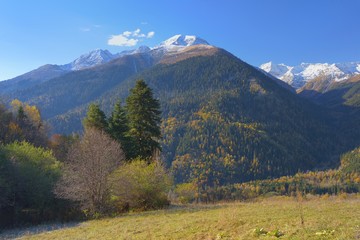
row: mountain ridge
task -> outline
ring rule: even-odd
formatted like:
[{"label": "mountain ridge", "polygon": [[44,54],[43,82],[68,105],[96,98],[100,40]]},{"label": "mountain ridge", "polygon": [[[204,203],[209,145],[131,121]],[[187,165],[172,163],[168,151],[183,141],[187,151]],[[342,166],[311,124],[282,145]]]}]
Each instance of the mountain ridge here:
[{"label": "mountain ridge", "polygon": [[280,64],[276,64],[272,62],[268,62],[260,65],[260,69],[289,84],[296,89],[303,87],[307,83],[318,77],[321,77],[331,79],[331,82],[339,82],[348,78],[353,75],[360,74],[360,62],[334,63],[302,63],[298,65],[294,66],[289,66],[282,63]]},{"label": "mountain ridge", "polygon": [[198,45],[210,45],[204,40],[192,35],[184,35],[178,34],[162,42],[161,44],[151,48],[147,46],[141,46],[136,49],[122,51],[122,52],[113,54],[107,50],[100,49],[96,49],[84,54],[83,54],[71,62],[66,64],[59,65],[53,64],[47,64],[39,67],[29,72],[23,74],[11,79],[0,81],[0,93],[5,94],[14,89],[24,89],[44,82],[51,79],[55,78],[73,71],[77,71],[98,66],[128,55],[140,54],[148,54],[152,51],[152,55],[158,55],[157,59],[161,59],[164,55],[181,51],[186,47]]},{"label": "mountain ridge", "polygon": [[97,49],[94,50],[82,55],[78,58],[76,59],[72,62],[64,65],[59,66],[65,70],[73,71],[80,70],[98,65],[108,62],[116,58],[116,55],[115,55],[111,53],[107,50]]}]

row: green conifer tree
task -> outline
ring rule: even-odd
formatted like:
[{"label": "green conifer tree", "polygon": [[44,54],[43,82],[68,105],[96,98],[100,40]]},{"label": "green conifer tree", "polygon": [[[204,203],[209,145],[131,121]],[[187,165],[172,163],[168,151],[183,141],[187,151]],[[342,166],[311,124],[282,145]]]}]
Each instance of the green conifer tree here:
[{"label": "green conifer tree", "polygon": [[85,129],[90,128],[97,128],[95,129],[106,131],[107,129],[107,124],[106,117],[105,113],[101,110],[98,104],[92,103],[91,105],[90,103],[88,110],[87,115],[83,120],[83,127],[84,125]]},{"label": "green conifer tree", "polygon": [[126,156],[126,159],[130,159],[134,156],[132,140],[130,135],[129,134],[129,129],[128,122],[125,110],[124,109],[121,105],[121,101],[119,100],[115,105],[113,110],[111,116],[108,121],[108,131],[112,138],[121,144],[123,150]]},{"label": "green conifer tree", "polygon": [[130,129],[129,132],[134,141],[135,152],[135,156],[141,157],[150,161],[152,156],[161,149],[159,142],[159,138],[161,137],[160,127],[160,123],[161,119],[160,114],[161,114],[159,101],[153,97],[152,91],[143,80],[138,80],[134,88],[130,90],[130,94],[126,101],[126,109],[128,114],[129,124]]}]

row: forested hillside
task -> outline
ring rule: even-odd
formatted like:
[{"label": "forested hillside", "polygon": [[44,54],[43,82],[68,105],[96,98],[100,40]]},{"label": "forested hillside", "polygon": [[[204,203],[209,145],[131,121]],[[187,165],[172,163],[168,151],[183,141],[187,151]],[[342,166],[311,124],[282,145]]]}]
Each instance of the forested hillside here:
[{"label": "forested hillside", "polygon": [[331,133],[331,129],[324,119],[325,112],[313,105],[302,100],[247,64],[224,51],[210,57],[198,57],[171,65],[159,65],[154,68],[144,72],[140,77],[146,80],[159,96],[163,110],[163,131],[164,135],[163,150],[167,164],[172,166],[177,181],[192,180],[212,185],[290,174],[303,170],[328,165],[336,146]]},{"label": "forested hillside", "polygon": [[[308,90],[307,87],[312,87],[307,85],[302,89],[300,90],[299,95],[310,100],[326,109],[331,114],[331,118],[336,127],[342,146],[351,149],[360,146],[360,75],[356,75],[340,82],[334,82],[329,87],[316,89],[318,90]],[[315,84],[318,81],[314,80]]]},{"label": "forested hillside", "polygon": [[126,97],[126,85],[132,85],[135,79],[142,78],[153,88],[161,103],[163,114],[163,156],[168,166],[172,168],[176,181],[196,181],[204,185],[214,185],[295,173],[300,170],[336,166],[336,155],[338,150],[331,127],[327,122],[327,113],[315,105],[300,98],[295,94],[280,86],[274,81],[252,67],[224,51],[220,51],[214,55],[197,57],[171,64],[157,65],[129,79],[101,98],[99,102],[105,107],[111,104],[117,96]]},{"label": "forested hillside", "polygon": [[[58,115],[66,112],[70,109],[73,109],[84,104],[87,106],[90,102],[94,101],[105,92],[110,90],[129,77],[150,66],[153,63],[141,55],[127,56],[115,60],[110,64],[105,64],[95,68],[71,72],[65,75],[58,77],[24,90],[13,91],[9,94],[5,95],[7,99],[19,98],[20,100],[40,107],[44,119],[50,119]],[[80,130],[80,125],[77,125],[77,130]],[[67,127],[72,128],[71,123]],[[85,114],[83,112],[82,118]]]},{"label": "forested hillside", "polygon": [[21,100],[38,106],[55,133],[82,132],[81,120],[85,115],[88,104],[95,100],[108,116],[115,103],[119,98],[123,100],[128,96],[130,88],[134,86],[136,80],[143,79],[153,90],[161,105],[162,115],[162,156],[167,166],[171,168],[177,182],[192,181],[199,182],[203,187],[228,183],[293,174],[299,171],[314,169],[321,169],[338,166],[340,154],[356,146],[356,133],[351,137],[352,145],[348,144],[347,135],[336,131],[336,121],[331,121],[329,111],[300,97],[277,81],[225,51],[217,48],[199,45],[199,47],[193,46],[179,52],[168,54],[157,52],[125,56],[108,63],[92,68],[70,73],[48,81],[35,87],[8,95],[9,99],[17,97]]}]

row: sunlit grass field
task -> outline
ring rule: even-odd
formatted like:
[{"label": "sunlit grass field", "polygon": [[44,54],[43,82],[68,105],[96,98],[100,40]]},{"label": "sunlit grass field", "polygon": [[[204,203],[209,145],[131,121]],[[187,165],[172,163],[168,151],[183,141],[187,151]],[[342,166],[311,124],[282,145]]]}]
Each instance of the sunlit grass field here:
[{"label": "sunlit grass field", "polygon": [[61,229],[34,235],[25,235],[20,239],[99,239],[218,239],[339,239],[360,239],[360,196],[343,196],[337,197],[309,197],[305,199],[282,197],[276,197],[264,199],[259,199],[253,202],[226,203],[211,205],[174,206],[169,209],[139,213],[132,213],[117,217],[90,221],[79,223],[74,227]]}]

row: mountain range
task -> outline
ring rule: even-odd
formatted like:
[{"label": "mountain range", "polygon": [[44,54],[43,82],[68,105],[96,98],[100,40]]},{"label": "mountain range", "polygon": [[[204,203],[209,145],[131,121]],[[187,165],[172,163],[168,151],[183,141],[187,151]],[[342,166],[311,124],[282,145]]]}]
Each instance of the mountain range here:
[{"label": "mountain range", "polygon": [[341,136],[343,146],[355,146],[359,144],[360,134],[360,62],[336,63],[303,63],[297,66],[288,66],[284,64],[276,64],[269,62],[260,66],[259,69],[273,77],[291,85],[296,91],[299,96],[309,100],[314,103],[322,107],[331,115],[330,121],[334,123],[338,132]]},{"label": "mountain range", "polygon": [[[176,35],[152,48],[146,47],[115,54],[102,50],[96,50],[82,56],[71,63],[63,65],[47,65],[8,81],[0,82],[0,93],[6,103],[15,98],[39,107],[43,116],[52,127],[52,132],[67,134],[82,131],[81,120],[85,115],[90,102],[97,102],[108,115],[119,97],[123,102],[137,79],[144,79],[153,90],[155,95],[160,101],[162,108],[163,157],[165,162],[173,171],[177,182],[188,181],[195,171],[205,171],[211,167],[211,176],[206,175],[206,179],[215,184],[222,184],[292,174],[298,171],[336,167],[339,163],[339,154],[360,145],[359,108],[359,82],[353,73],[347,72],[348,76],[335,76],[331,91],[313,93],[314,89],[298,94],[281,77],[274,74],[275,68],[270,64],[257,68],[246,63],[225,50],[211,45],[206,41],[195,36]],[[312,80],[308,80],[304,86]]]},{"label": "mountain range", "polygon": [[340,82],[347,79],[352,76],[360,74],[360,62],[336,63],[328,64],[330,63],[302,63],[296,66],[290,66],[283,64],[276,64],[272,62],[261,64],[260,69],[261,69],[275,77],[287,83],[296,89],[300,89],[309,83],[319,80],[319,79],[326,80],[330,83],[336,82]]},{"label": "mountain range", "polygon": [[0,94],[5,94],[9,92],[25,89],[47,81],[53,78],[55,78],[73,71],[78,71],[104,64],[111,61],[125,56],[139,54],[144,54],[158,61],[165,55],[170,59],[173,54],[183,50],[184,47],[195,45],[209,45],[206,41],[195,36],[190,36],[176,35],[163,42],[153,48],[150,48],[146,46],[141,46],[137,49],[123,51],[119,53],[113,54],[107,50],[97,49],[82,55],[80,57],[69,63],[61,65],[56,65],[48,64],[40,67],[34,70],[9,80],[0,81]]}]

